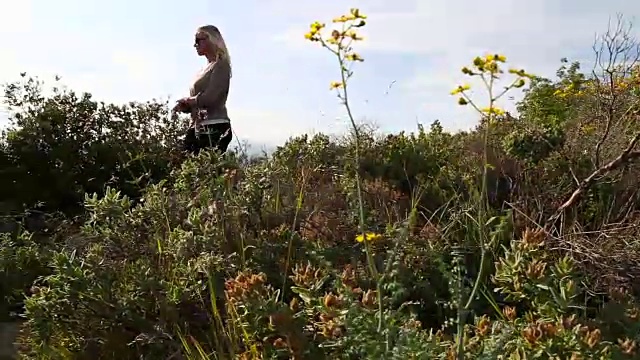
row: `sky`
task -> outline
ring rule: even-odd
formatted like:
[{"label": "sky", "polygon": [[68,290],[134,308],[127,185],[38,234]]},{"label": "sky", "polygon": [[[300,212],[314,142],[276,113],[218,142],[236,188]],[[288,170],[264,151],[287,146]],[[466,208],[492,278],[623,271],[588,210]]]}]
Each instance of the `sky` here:
[{"label": "sky", "polygon": [[[468,107],[458,106],[449,92],[467,78],[459,70],[479,54],[498,53],[506,55],[510,66],[521,68],[537,75],[553,77],[562,57],[587,62],[593,59],[592,47],[595,35],[606,31],[609,20],[620,13],[633,23],[640,12],[640,2],[629,0],[496,0],[485,2],[470,0],[326,0],[322,1],[248,0],[221,1],[193,0],[179,2],[164,0],[57,0],[0,0],[0,83],[17,80],[21,71],[52,84],[55,74],[73,91],[92,93],[96,99],[118,103],[155,99],[175,99],[187,96],[190,83],[206,61],[197,56],[193,47],[194,30],[200,25],[211,24],[218,26],[226,40],[233,64],[233,75],[228,107],[234,130],[239,139],[267,146],[279,145],[291,137],[306,133],[343,134],[349,127],[344,109],[328,84],[340,77],[336,59],[324,49],[303,39],[312,21],[326,22],[356,6],[368,16],[368,23],[361,33],[366,39],[355,48],[366,60],[356,65],[349,87],[352,106],[358,120],[375,124],[383,132],[414,131],[419,123],[427,126],[437,118],[448,131],[469,129],[477,123],[479,117]],[[472,95],[481,104],[486,104],[486,92],[476,91]],[[0,126],[7,121],[7,115],[0,110]],[[504,107],[511,110],[514,104],[505,97]]]}]

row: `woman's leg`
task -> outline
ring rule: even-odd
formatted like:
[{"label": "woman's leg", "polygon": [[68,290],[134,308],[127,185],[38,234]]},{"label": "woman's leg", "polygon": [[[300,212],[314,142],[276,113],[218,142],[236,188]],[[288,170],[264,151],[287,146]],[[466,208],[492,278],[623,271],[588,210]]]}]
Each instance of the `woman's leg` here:
[{"label": "woman's leg", "polygon": [[199,140],[197,136],[196,137],[195,129],[190,127],[187,131],[183,140],[183,150],[192,153],[192,154],[196,154],[199,150]]},{"label": "woman's leg", "polygon": [[232,132],[231,127],[229,123],[222,124],[215,124],[206,126],[206,133],[199,134],[198,138],[199,148],[214,148],[218,150],[221,154],[225,153],[232,139]]}]

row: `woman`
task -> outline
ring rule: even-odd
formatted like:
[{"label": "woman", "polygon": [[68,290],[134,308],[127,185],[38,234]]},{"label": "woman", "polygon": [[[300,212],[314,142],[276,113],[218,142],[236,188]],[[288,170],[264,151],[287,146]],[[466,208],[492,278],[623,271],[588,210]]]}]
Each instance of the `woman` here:
[{"label": "woman", "polygon": [[194,46],[199,56],[205,56],[208,61],[207,65],[197,76],[190,90],[190,96],[179,100],[173,110],[191,114],[191,123],[184,142],[185,150],[197,154],[201,149],[213,147],[221,153],[225,152],[232,138],[232,132],[226,106],[230,83],[231,73],[231,64],[229,54],[222,36],[217,27],[210,25],[199,27],[196,32]]}]

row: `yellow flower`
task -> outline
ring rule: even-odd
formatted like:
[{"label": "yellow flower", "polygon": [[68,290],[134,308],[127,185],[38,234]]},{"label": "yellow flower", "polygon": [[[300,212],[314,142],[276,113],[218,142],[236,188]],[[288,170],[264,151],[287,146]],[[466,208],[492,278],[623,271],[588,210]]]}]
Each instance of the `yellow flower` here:
[{"label": "yellow flower", "polygon": [[481,70],[483,69],[486,61],[483,59],[479,57],[476,57],[473,61],[474,66],[475,66]]},{"label": "yellow flower", "polygon": [[461,69],[461,70],[463,74],[470,75],[474,75],[475,73],[467,67],[466,66]]},{"label": "yellow flower", "polygon": [[531,79],[533,79],[535,76],[531,74],[526,73],[524,69],[515,69],[511,68],[513,69],[509,69],[509,73],[514,74],[519,76],[524,77]]},{"label": "yellow flower", "polygon": [[456,95],[465,91],[466,91],[470,89],[470,85],[464,84],[465,85],[460,85],[449,94],[454,95]]},{"label": "yellow flower", "polygon": [[494,107],[490,107],[482,109],[482,112],[488,114],[503,115],[506,113],[502,109]]},{"label": "yellow flower", "polygon": [[337,81],[332,81],[330,85],[330,90],[342,88],[345,85],[341,82]]},{"label": "yellow flower", "polygon": [[331,37],[326,40],[326,43],[333,45],[339,45],[340,43],[340,41],[338,39]]},{"label": "yellow flower", "polygon": [[355,20],[356,18],[355,16],[351,15],[341,15],[340,17],[333,19],[333,22],[336,23],[343,23],[351,20]]},{"label": "yellow flower", "polygon": [[525,84],[525,80],[521,78],[519,79],[518,79],[514,85],[515,88],[520,88],[524,86]]},{"label": "yellow flower", "polygon": [[365,238],[366,238],[367,241],[377,241],[381,239],[383,235],[370,232],[363,235],[364,234],[361,234],[356,237],[356,241],[359,242],[364,242]]},{"label": "yellow flower", "polygon": [[358,61],[363,62],[364,60],[359,54],[355,53],[350,53],[352,54],[347,54],[345,58],[350,61]]},{"label": "yellow flower", "polygon": [[506,56],[498,54],[488,54],[490,55],[486,55],[485,58],[487,62],[493,61],[504,62],[502,63],[506,62]]},{"label": "yellow flower", "polygon": [[321,29],[325,27],[325,24],[318,22],[320,21],[314,21],[310,26],[310,31],[304,35],[307,40],[314,41],[319,41],[319,39],[318,35]]},{"label": "yellow flower", "polygon": [[357,8],[351,8],[350,11],[351,15],[355,17],[356,18],[362,19],[366,19],[368,17],[365,15],[360,13],[359,9]]},{"label": "yellow flower", "polygon": [[356,41],[363,40],[364,38],[358,35],[356,31],[352,30],[349,30],[345,35],[345,36],[350,37],[354,40]]},{"label": "yellow flower", "polygon": [[321,30],[321,29],[325,27],[325,24],[323,23],[318,22],[320,21],[314,21],[310,26],[312,30],[313,31],[317,32]]},{"label": "yellow flower", "polygon": [[484,69],[492,73],[496,73],[501,72],[498,65],[496,61],[487,61],[484,66]]}]

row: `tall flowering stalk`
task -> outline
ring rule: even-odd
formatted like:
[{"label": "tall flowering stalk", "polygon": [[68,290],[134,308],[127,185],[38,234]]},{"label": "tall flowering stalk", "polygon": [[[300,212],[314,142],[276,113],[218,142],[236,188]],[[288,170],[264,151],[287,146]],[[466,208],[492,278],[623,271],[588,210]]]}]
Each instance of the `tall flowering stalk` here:
[{"label": "tall flowering stalk", "polygon": [[330,82],[330,89],[336,91],[338,96],[345,108],[355,137],[355,156],[357,165],[355,175],[359,217],[359,235],[356,240],[364,244],[370,272],[377,285],[377,297],[379,309],[379,320],[378,327],[380,331],[383,324],[383,313],[380,275],[375,266],[370,242],[378,239],[380,235],[366,232],[364,205],[362,193],[362,182],[359,171],[361,145],[360,141],[361,137],[349,102],[348,81],[353,75],[352,67],[355,63],[365,61],[362,57],[354,51],[353,46],[356,42],[364,40],[356,30],[365,26],[367,17],[356,8],[351,8],[349,13],[333,19],[333,23],[339,25],[339,29],[333,29],[327,37],[323,32],[327,25],[318,21],[311,23],[309,32],[304,35],[307,40],[318,43],[335,56],[340,69],[340,80]]}]

